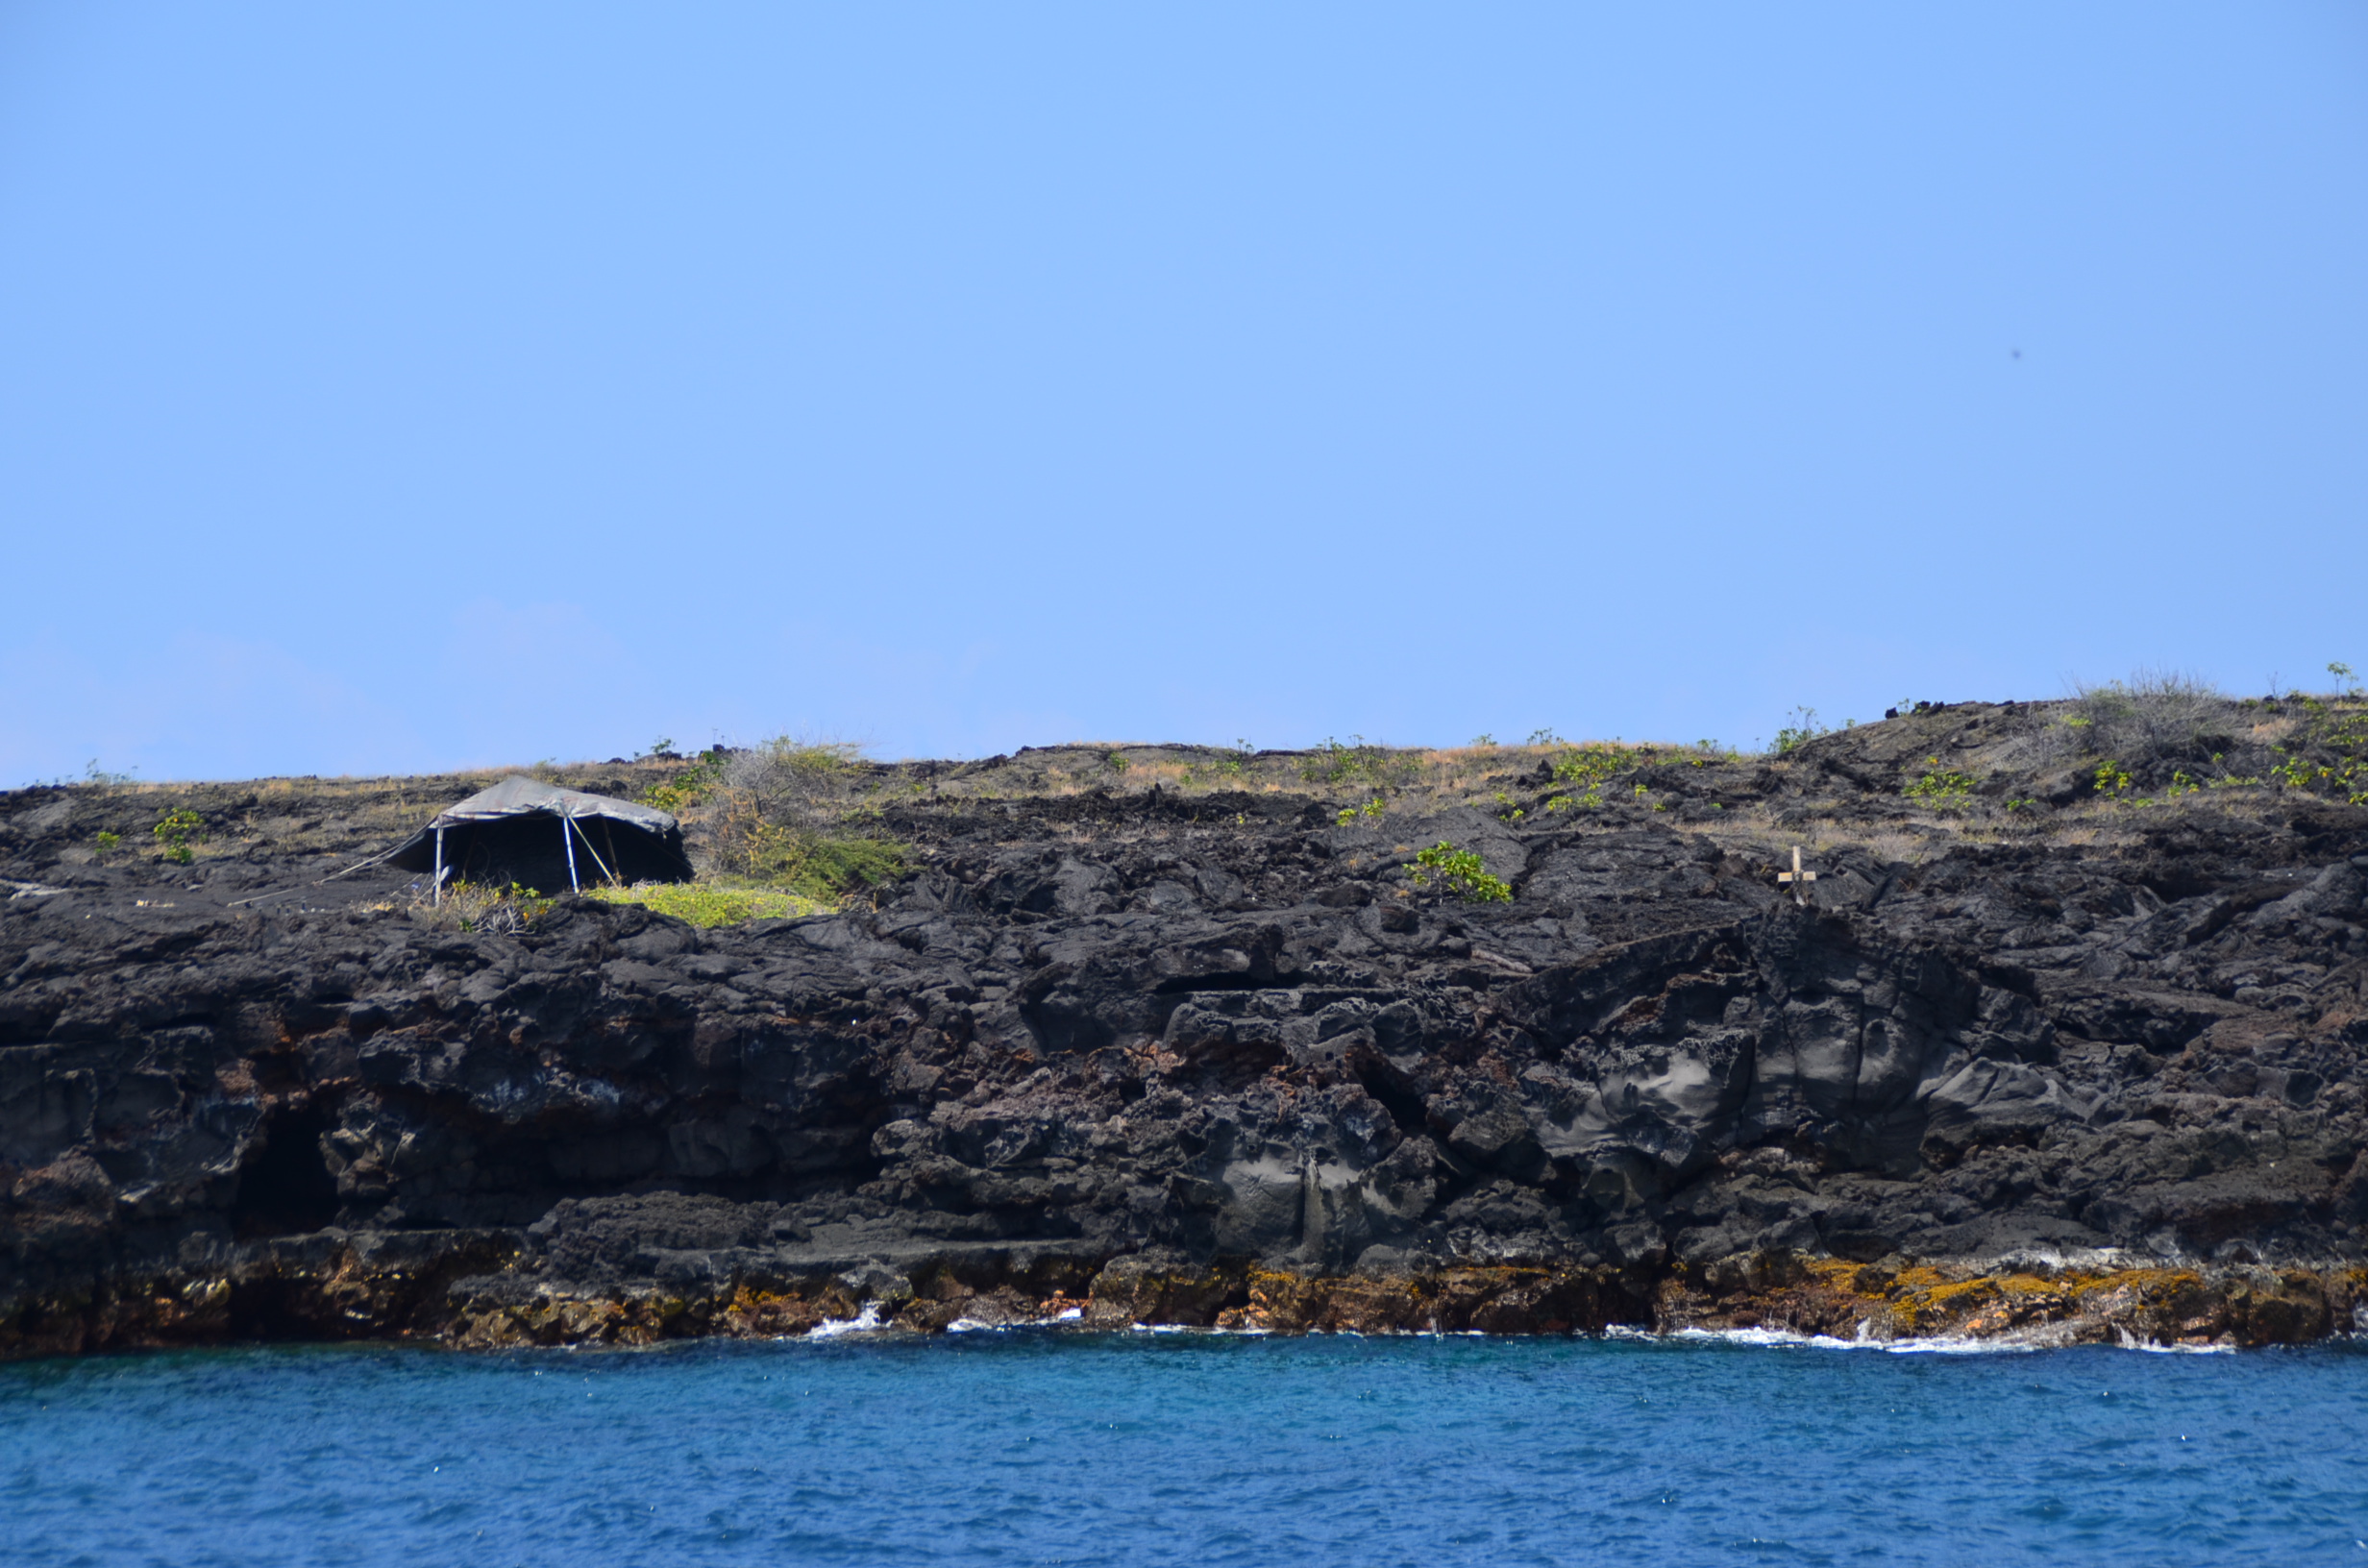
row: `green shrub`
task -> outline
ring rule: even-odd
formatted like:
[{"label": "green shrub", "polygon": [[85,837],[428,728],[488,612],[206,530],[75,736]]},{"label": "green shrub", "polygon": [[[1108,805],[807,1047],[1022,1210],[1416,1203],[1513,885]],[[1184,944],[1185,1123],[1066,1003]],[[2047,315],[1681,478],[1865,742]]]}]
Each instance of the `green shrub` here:
[{"label": "green shrub", "polygon": [[1961,805],[1970,800],[1976,781],[1971,774],[1940,768],[1937,756],[1928,756],[1928,772],[1906,787],[1905,793],[1908,797],[1929,805],[1945,807]]},{"label": "green shrub", "polygon": [[727,877],[812,899],[832,900],[902,875],[907,863],[905,846],[868,829],[880,816],[878,805],[857,796],[873,776],[856,745],[781,736],[745,750],[707,753],[700,766],[676,780],[699,788],[697,830],[714,870]]},{"label": "green shrub", "polygon": [[193,858],[192,840],[202,841],[204,837],[204,820],[197,812],[182,807],[170,813],[153,826],[152,834],[161,849],[164,859],[183,865],[189,864]]},{"label": "green shrub", "polygon": [[1428,888],[1435,878],[1469,902],[1510,902],[1513,896],[1511,886],[1488,872],[1478,853],[1456,850],[1451,843],[1443,841],[1418,853],[1411,877],[1417,887]]}]

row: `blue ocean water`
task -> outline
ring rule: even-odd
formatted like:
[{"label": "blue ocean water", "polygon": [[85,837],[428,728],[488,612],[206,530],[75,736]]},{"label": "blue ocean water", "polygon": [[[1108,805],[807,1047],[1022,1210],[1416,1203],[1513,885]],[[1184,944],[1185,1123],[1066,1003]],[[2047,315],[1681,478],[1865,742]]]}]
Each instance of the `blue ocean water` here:
[{"label": "blue ocean water", "polygon": [[2099,1349],[2019,1354],[1913,1354],[1692,1341],[1057,1335],[1024,1331],[932,1339],[691,1345],[645,1352],[471,1355],[399,1348],[273,1347],[0,1366],[0,1560],[10,1564],[2297,1564],[2368,1561],[2368,1352],[2346,1346],[2191,1358]]}]

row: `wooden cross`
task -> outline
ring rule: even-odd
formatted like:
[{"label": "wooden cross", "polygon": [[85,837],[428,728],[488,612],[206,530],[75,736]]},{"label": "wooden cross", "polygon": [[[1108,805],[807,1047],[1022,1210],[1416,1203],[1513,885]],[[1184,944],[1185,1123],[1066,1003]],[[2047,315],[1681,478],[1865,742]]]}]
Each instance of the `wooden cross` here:
[{"label": "wooden cross", "polygon": [[1797,905],[1807,908],[1806,884],[1813,883],[1817,879],[1817,872],[1803,870],[1801,848],[1797,845],[1792,848],[1792,870],[1778,872],[1778,882],[1792,886]]}]

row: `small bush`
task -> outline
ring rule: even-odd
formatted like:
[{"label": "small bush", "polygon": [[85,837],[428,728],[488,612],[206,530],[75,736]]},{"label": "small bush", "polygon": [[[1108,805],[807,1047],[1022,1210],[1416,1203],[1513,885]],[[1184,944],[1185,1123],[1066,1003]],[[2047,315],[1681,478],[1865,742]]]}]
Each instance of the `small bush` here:
[{"label": "small bush", "polygon": [[152,834],[162,851],[163,859],[186,866],[194,857],[192,840],[203,841],[205,821],[198,813],[183,807],[172,812],[153,825]]},{"label": "small bush", "polygon": [[1927,758],[1928,771],[1905,789],[1908,797],[1932,806],[1942,807],[1960,806],[1970,800],[1976,781],[1971,774],[1940,768],[1936,755]]},{"label": "small bush", "polygon": [[519,935],[552,908],[555,900],[514,882],[505,886],[458,881],[446,884],[440,902],[428,890],[415,894],[411,913],[429,923],[450,929],[499,935]]},{"label": "small bush", "polygon": [[690,767],[645,790],[639,797],[640,802],[678,817],[687,810],[703,802],[720,783],[728,754],[719,749],[703,755]]},{"label": "small bush", "polygon": [[1443,841],[1418,853],[1411,877],[1417,887],[1427,888],[1436,879],[1469,902],[1510,902],[1513,896],[1511,886],[1487,871],[1483,860],[1476,852],[1456,850],[1450,842]]},{"label": "small bush", "polygon": [[701,823],[709,859],[716,872],[810,898],[831,900],[903,875],[907,854],[902,845],[863,830],[861,824],[877,817],[877,808],[858,803],[857,791],[873,776],[858,746],[783,736],[748,749],[719,754],[714,782],[701,802]]},{"label": "small bush", "polygon": [[782,735],[752,747],[728,753],[721,769],[721,782],[728,788],[751,795],[770,809],[802,809],[843,797],[851,777],[863,770],[862,747],[851,743],[811,740]]},{"label": "small bush", "polygon": [[2046,732],[2058,752],[2077,757],[2111,758],[2140,782],[2160,782],[2177,769],[2216,759],[2235,747],[2233,710],[2230,698],[2205,681],[2173,672],[2142,671],[2124,680],[2077,688],[2068,712]]},{"label": "small bush", "polygon": [[1816,709],[1799,705],[1791,711],[1796,723],[1778,728],[1772,749],[1778,755],[1788,754],[1809,741],[1831,732],[1829,728],[1818,723]]}]

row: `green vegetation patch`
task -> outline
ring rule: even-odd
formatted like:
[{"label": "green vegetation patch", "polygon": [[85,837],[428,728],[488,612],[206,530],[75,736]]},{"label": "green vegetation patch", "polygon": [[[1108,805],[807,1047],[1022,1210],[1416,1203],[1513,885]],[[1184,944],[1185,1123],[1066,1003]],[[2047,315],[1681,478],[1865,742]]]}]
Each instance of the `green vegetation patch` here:
[{"label": "green vegetation patch", "polygon": [[1458,850],[1445,840],[1418,853],[1411,876],[1416,886],[1428,888],[1435,878],[1471,903],[1511,902],[1514,894],[1508,884],[1487,871],[1481,856],[1474,852]]},{"label": "green vegetation patch", "polygon": [[705,929],[757,919],[798,918],[823,912],[828,906],[822,900],[783,889],[738,887],[695,882],[691,883],[645,883],[628,887],[605,887],[588,890],[587,896],[613,904],[637,904]]},{"label": "green vegetation patch", "polygon": [[1636,765],[1638,759],[1631,753],[1605,746],[1585,746],[1564,751],[1552,761],[1552,777],[1566,791],[1547,802],[1547,810],[1557,812],[1581,807],[1591,808],[1602,805],[1601,788],[1616,774]]},{"label": "green vegetation patch", "polygon": [[1942,768],[1936,755],[1927,757],[1928,771],[1906,787],[1907,797],[1934,807],[1961,806],[1971,800],[1976,781],[1971,774]]},{"label": "green vegetation patch", "polygon": [[686,810],[705,800],[722,782],[727,754],[720,748],[703,755],[689,767],[648,788],[639,797],[639,802],[678,817]]},{"label": "green vegetation patch", "polygon": [[[2356,687],[2343,698],[2320,698],[2297,695],[2289,698],[2285,705],[2297,711],[2301,730],[2287,744],[2272,747],[2279,760],[2270,766],[2270,775],[2288,788],[2333,795],[2354,805],[2368,805],[2368,705],[2362,704]],[[2339,676],[2349,679],[2352,674],[2348,665],[2330,665]]]},{"label": "green vegetation patch", "polygon": [[205,821],[196,811],[184,808],[175,810],[154,824],[152,834],[166,860],[185,865],[189,864],[193,858],[192,841],[205,838]]},{"label": "green vegetation patch", "polygon": [[1362,736],[1353,736],[1347,746],[1330,738],[1301,761],[1300,773],[1304,781],[1324,784],[1360,783],[1375,786],[1400,785],[1418,771],[1419,764],[1411,758],[1394,755],[1387,747],[1367,742]]}]

